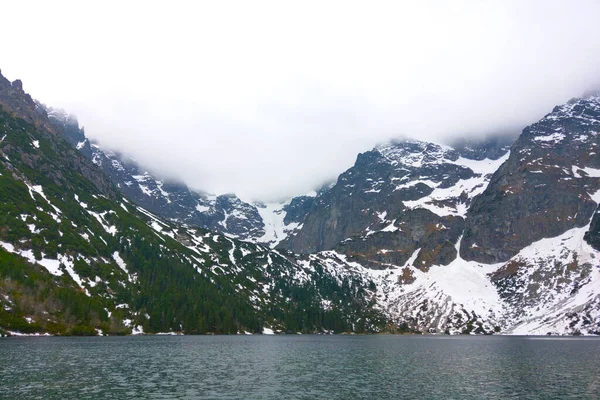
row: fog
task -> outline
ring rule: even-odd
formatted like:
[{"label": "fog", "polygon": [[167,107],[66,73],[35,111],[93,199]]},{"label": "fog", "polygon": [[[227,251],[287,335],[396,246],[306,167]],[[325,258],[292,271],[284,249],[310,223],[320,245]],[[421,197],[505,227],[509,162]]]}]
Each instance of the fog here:
[{"label": "fog", "polygon": [[600,1],[543,1],[369,2],[207,2],[79,2],[9,2],[2,7],[0,67],[7,78],[23,80],[25,90],[44,103],[75,113],[89,136],[105,146],[125,152],[160,175],[182,179],[192,187],[214,193],[235,192],[247,199],[278,199],[307,192],[352,166],[357,154],[391,138],[404,136],[435,141],[512,129],[533,123],[558,104],[600,85],[600,36],[597,31]]}]

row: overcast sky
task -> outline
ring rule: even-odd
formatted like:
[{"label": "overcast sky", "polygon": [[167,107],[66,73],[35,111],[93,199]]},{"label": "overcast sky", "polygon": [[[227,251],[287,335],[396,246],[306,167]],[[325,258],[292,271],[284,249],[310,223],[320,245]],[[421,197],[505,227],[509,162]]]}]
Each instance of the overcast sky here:
[{"label": "overcast sky", "polygon": [[42,102],[76,114],[89,137],[98,139],[103,145],[121,150],[166,175],[181,178],[191,186],[214,193],[235,192],[247,198],[272,199],[305,193],[351,166],[358,154],[389,138],[403,136],[435,140],[468,134],[480,134],[534,122],[559,104],[600,83],[600,1],[417,1],[395,2],[187,1],[19,1],[2,3],[0,69],[9,80],[23,79],[24,89]]}]

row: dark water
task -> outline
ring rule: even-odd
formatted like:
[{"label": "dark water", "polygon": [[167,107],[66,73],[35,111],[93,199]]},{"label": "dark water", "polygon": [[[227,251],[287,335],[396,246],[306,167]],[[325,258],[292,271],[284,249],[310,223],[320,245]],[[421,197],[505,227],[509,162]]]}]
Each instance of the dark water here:
[{"label": "dark water", "polygon": [[600,339],[498,337],[339,336],[303,336],[106,337],[102,338],[9,338],[0,340],[0,399],[127,399],[138,398],[161,399],[373,399],[403,398],[413,399],[600,399]]}]

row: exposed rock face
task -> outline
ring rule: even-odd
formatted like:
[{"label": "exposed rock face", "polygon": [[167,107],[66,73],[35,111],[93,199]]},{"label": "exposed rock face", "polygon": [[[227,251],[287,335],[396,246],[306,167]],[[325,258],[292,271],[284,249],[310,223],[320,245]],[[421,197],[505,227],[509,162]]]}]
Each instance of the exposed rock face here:
[{"label": "exposed rock face", "polygon": [[287,226],[292,223],[297,223],[302,224],[307,215],[311,211],[315,204],[315,196],[299,196],[292,199],[284,208],[286,213],[284,218],[284,222]]},{"label": "exposed rock face", "polygon": [[491,160],[484,157],[489,154],[503,156],[507,151],[507,145],[500,150],[495,142],[491,143],[489,152],[485,145],[479,145],[479,150],[464,146],[460,149],[471,158],[465,158],[455,149],[430,143],[406,140],[396,141],[359,155],[354,166],[339,177],[335,185],[315,198],[308,214],[304,217],[302,229],[284,241],[281,246],[300,253],[310,253],[334,248],[371,267],[380,268],[386,265],[403,265],[417,249],[421,249],[417,262],[424,269],[435,264],[449,264],[456,256],[455,244],[464,230],[464,216],[472,198],[484,189],[489,176],[504,159]]},{"label": "exposed rock face", "polygon": [[79,127],[79,123],[75,115],[68,114],[63,110],[45,106],[39,102],[37,106],[44,108],[47,112],[50,122],[58,129],[62,130],[63,135],[67,140],[70,143],[78,150],[88,158],[92,158],[92,147],[85,135],[84,129]]},{"label": "exposed rock face", "polygon": [[540,239],[557,236],[570,229],[587,225],[597,206],[597,194],[600,187],[600,158],[598,154],[600,143],[600,97],[590,96],[585,98],[575,99],[562,106],[557,107],[540,121],[526,128],[512,147],[510,157],[493,176],[486,190],[475,199],[467,215],[466,227],[460,251],[464,259],[492,263],[506,261],[516,254],[524,247]]},{"label": "exposed rock face", "polygon": [[585,239],[591,246],[600,251],[600,206],[596,211],[590,225],[589,231],[585,234]]},{"label": "exposed rock face", "polygon": [[101,149],[98,145],[92,145],[92,159],[104,172],[123,192],[126,196],[145,208],[173,221],[179,222],[191,226],[196,226],[231,235],[241,239],[248,239],[262,236],[264,232],[264,225],[256,207],[243,201],[231,194],[218,196],[214,196],[192,190],[183,182],[161,179],[156,177],[133,161],[113,152]]},{"label": "exposed rock face", "polygon": [[185,183],[156,177],[133,160],[121,154],[102,148],[96,143],[92,144],[86,136],[84,130],[80,127],[76,117],[61,110],[48,107],[38,103],[38,107],[46,111],[54,129],[59,132],[81,153],[93,161],[116,186],[129,198],[144,208],[170,220],[192,226],[200,227],[227,234],[242,239],[250,240],[262,237],[264,233],[264,224],[256,206],[244,202],[234,195],[213,196],[190,189]]},{"label": "exposed rock face", "polygon": [[[0,74],[0,107],[11,112],[15,116],[22,119],[36,127],[45,136],[45,140],[29,144],[33,146],[50,146],[54,151],[58,151],[62,143],[53,140],[53,136],[65,134],[63,128],[52,123],[44,107],[32,99],[30,95],[24,92],[21,81],[17,80],[12,83]],[[66,149],[69,155],[66,160],[72,168],[94,184],[99,191],[108,197],[114,198],[117,193],[109,180],[85,159],[85,157],[73,149]],[[45,163],[41,163],[38,157],[18,149],[30,168],[38,170],[54,180],[57,185],[69,184],[69,181],[64,179],[60,170],[56,165],[49,165]],[[11,151],[10,145],[7,145],[6,151]]]}]

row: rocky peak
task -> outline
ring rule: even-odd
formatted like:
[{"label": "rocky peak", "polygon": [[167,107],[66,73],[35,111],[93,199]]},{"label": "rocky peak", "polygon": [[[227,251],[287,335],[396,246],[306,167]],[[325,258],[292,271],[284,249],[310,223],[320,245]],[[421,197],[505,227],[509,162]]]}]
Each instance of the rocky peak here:
[{"label": "rocky peak", "polygon": [[67,113],[64,109],[49,107],[41,103],[39,103],[46,111],[50,119],[53,119],[62,124],[67,125],[73,125],[79,127],[79,123],[77,118],[75,115]]},{"label": "rocky peak", "polygon": [[457,256],[455,245],[464,227],[464,216],[473,198],[484,190],[490,176],[506,158],[475,160],[462,157],[459,152],[448,146],[413,140],[397,140],[379,146],[358,156],[354,166],[340,175],[335,185],[309,202],[310,210],[303,219],[301,228],[283,242],[280,246],[302,253],[335,249],[372,268],[393,265],[403,265],[416,253],[414,262],[423,270],[434,264],[448,264]]},{"label": "rocky peak", "polygon": [[34,101],[31,96],[23,91],[23,85],[20,79],[11,82],[0,74],[0,105],[6,109],[11,111],[24,120],[35,125],[46,133],[56,134],[56,129],[52,127],[45,112],[41,112]]},{"label": "rocky peak", "polygon": [[[21,80],[16,80],[12,83],[0,74],[0,106],[14,115],[32,125],[48,138],[44,143],[37,142],[35,146],[51,146],[55,150],[64,145],[69,146],[61,140],[56,140],[56,136],[62,137],[66,136],[64,126],[53,124],[41,103],[34,101],[31,96],[23,91],[23,86]],[[116,193],[113,186],[104,175],[76,151],[72,151],[69,161],[70,166],[86,178],[93,182],[98,190],[105,195],[111,198],[115,197]],[[38,158],[23,154],[32,169],[50,168],[43,172],[58,184],[65,182],[59,170],[45,165],[41,165]]]},{"label": "rocky peak", "polygon": [[12,82],[12,88],[17,91],[23,92],[23,87],[22,82],[20,79],[16,79],[16,80]]},{"label": "rocky peak", "polygon": [[462,256],[469,260],[484,262],[499,262],[508,260],[526,246],[543,238],[555,237],[570,229],[583,227],[590,223],[590,219],[597,206],[600,187],[600,158],[598,154],[600,142],[600,98],[594,95],[574,99],[556,108],[538,122],[526,128],[512,147],[510,158],[492,177],[490,184],[482,195],[476,198],[467,216],[467,224],[460,251]]},{"label": "rocky peak", "polygon": [[564,104],[556,106],[553,111],[544,117],[541,121],[550,120],[554,120],[574,118],[589,122],[598,121],[598,117],[600,113],[600,92],[587,92],[584,96],[570,99],[569,101]]},{"label": "rocky peak", "polygon": [[426,142],[414,140],[394,140],[389,143],[377,147],[376,151],[380,153],[389,163],[395,166],[400,165],[411,167],[420,167],[426,164],[437,164],[449,161],[455,161],[459,158],[459,154],[453,149],[447,146]]}]

